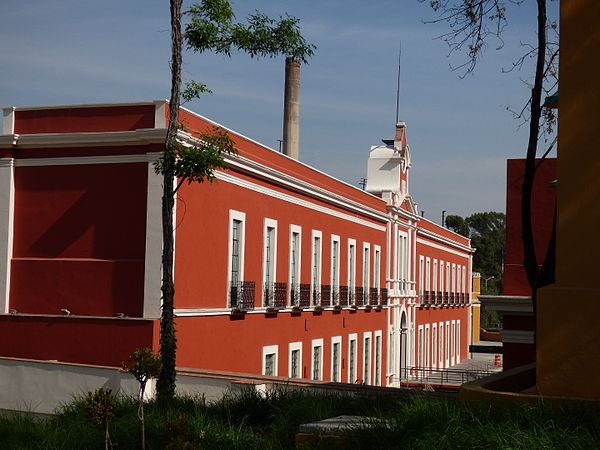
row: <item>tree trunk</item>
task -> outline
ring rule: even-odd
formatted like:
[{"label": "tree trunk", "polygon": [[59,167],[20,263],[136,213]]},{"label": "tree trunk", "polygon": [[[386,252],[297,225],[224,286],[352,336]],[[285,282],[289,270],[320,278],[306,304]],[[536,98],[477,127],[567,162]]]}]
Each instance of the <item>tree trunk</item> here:
[{"label": "tree trunk", "polygon": [[534,242],[531,211],[532,196],[536,167],[536,158],[540,121],[542,110],[542,92],[544,76],[546,47],[546,0],[537,0],[538,17],[537,22],[538,48],[535,76],[531,99],[531,111],[529,135],[522,192],[521,211],[522,236],[524,256],[523,262],[528,282],[532,292],[534,318],[536,313],[536,291],[539,286],[540,274]]},{"label": "tree trunk", "polygon": [[172,53],[171,70],[171,93],[169,107],[169,123],[164,154],[163,192],[162,203],[163,248],[162,263],[162,309],[160,329],[160,350],[162,365],[161,372],[157,381],[157,397],[161,400],[173,399],[175,392],[175,373],[176,340],[173,316],[174,300],[173,265],[174,242],[173,237],[174,184],[175,172],[175,152],[177,135],[181,77],[182,49],[181,14],[182,0],[170,0],[171,22]]}]

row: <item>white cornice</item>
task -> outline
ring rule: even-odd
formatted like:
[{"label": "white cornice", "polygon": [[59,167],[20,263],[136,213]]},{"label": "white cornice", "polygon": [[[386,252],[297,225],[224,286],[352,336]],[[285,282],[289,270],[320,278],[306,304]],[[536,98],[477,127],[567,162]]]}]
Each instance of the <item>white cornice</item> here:
[{"label": "white cornice", "polygon": [[[468,256],[475,250],[471,247],[454,241],[446,237],[421,228],[417,228],[417,234],[432,240],[442,243],[449,247],[456,249],[458,249],[454,251],[461,251],[467,254],[462,256]],[[416,238],[418,242],[428,245],[432,245],[434,243],[430,243],[423,239]]]},{"label": "white cornice", "polygon": [[16,134],[0,136],[0,148],[14,147],[23,148],[60,148],[90,146],[140,145],[152,143],[160,143],[165,141],[167,129],[158,129],[150,128],[132,131],[65,133]]},{"label": "white cornice", "polygon": [[480,295],[478,298],[483,305],[488,309],[504,313],[507,313],[515,315],[533,315],[533,306],[530,296],[500,296]]},{"label": "white cornice", "polygon": [[[14,165],[18,167],[56,166],[80,165],[99,164],[132,163],[138,163],[142,162],[149,163],[156,161],[161,154],[157,152],[128,155],[111,155],[91,156],[69,157],[41,158],[14,159]],[[0,166],[7,164],[2,161],[9,161],[6,159],[0,159]]]},{"label": "white cornice", "polygon": [[[255,177],[267,180],[272,184],[284,187],[289,190],[297,192],[323,201],[382,222],[389,222],[389,215],[384,212],[369,207],[338,194],[333,193],[312,184],[296,178],[250,159],[237,155],[224,155],[224,158],[229,167],[234,169],[240,172],[250,174]],[[192,145],[198,145],[202,142],[186,133],[178,132],[178,138]],[[378,200],[384,203],[380,198],[374,197]]]},{"label": "white cornice", "polygon": [[114,103],[104,103],[82,104],[72,104],[50,105],[35,106],[21,107],[8,107],[13,109],[16,111],[41,110],[67,109],[86,108],[120,107],[131,106],[145,106],[154,105],[156,101],[166,102],[166,100],[157,100],[153,101],[130,102]]}]

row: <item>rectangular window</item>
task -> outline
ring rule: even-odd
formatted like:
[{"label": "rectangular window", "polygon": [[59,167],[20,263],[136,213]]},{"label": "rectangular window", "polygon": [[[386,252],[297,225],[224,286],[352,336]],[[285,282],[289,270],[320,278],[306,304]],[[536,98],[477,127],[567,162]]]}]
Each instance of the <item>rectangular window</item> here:
[{"label": "rectangular window", "polygon": [[371,366],[372,362],[371,361],[372,355],[371,350],[372,352],[372,333],[367,331],[364,335],[364,350],[363,379],[364,383],[368,385],[372,384],[371,377]]},{"label": "rectangular window", "polygon": [[321,231],[313,230],[312,235],[312,260],[311,277],[312,305],[320,305],[321,280],[322,256],[322,249],[321,240],[322,236]]},{"label": "rectangular window", "polygon": [[332,305],[339,304],[339,285],[340,251],[340,237],[336,235],[332,235],[331,240],[331,281],[332,301]]},{"label": "rectangular window", "polygon": [[450,263],[447,262],[446,265],[446,282],[445,280],[446,292],[449,293],[450,293],[451,289],[451,284],[450,267]]},{"label": "rectangular window", "polygon": [[447,321],[445,325],[445,366],[449,368],[449,364],[450,344],[450,325],[448,321]]},{"label": "rectangular window", "polygon": [[355,283],[356,263],[356,245],[355,240],[349,238],[348,243],[348,281],[349,303],[350,305],[354,304],[354,297],[356,282]]},{"label": "rectangular window", "polygon": [[433,276],[432,294],[436,300],[436,301],[440,301],[435,296],[437,295],[438,287],[437,277],[438,275],[438,263],[437,259],[434,259],[433,263],[433,267],[432,278]]},{"label": "rectangular window", "polygon": [[456,359],[457,363],[460,363],[460,321],[459,319],[456,323],[456,328],[457,326],[456,333]]},{"label": "rectangular window", "polygon": [[408,239],[407,235],[405,233],[399,232],[398,237],[398,278],[400,281],[400,289],[403,290],[409,289],[408,288],[405,282],[408,277],[407,271],[408,251],[408,247],[407,243]]},{"label": "rectangular window", "polygon": [[433,324],[432,327],[432,341],[431,339],[432,345],[432,367],[437,369],[438,365],[437,348],[438,343],[437,338],[437,328],[436,324]]},{"label": "rectangular window", "polygon": [[323,368],[323,361],[322,357],[323,353],[323,339],[316,339],[312,341],[312,380],[322,380]]},{"label": "rectangular window", "polygon": [[430,366],[430,329],[429,325],[425,325],[425,365],[424,363],[425,368],[429,368]]},{"label": "rectangular window", "polygon": [[379,290],[380,286],[380,278],[381,256],[381,251],[379,246],[375,245],[374,248],[374,256],[373,279],[373,288]]},{"label": "rectangular window", "polygon": [[228,302],[227,306],[233,308],[237,307],[241,299],[242,282],[244,281],[244,252],[245,222],[245,213],[233,210],[229,210],[229,233],[228,256],[228,288],[227,296]]},{"label": "rectangular window", "polygon": [[426,258],[425,279],[425,290],[429,292],[431,289],[431,261],[429,257]]},{"label": "rectangular window", "polygon": [[[364,242],[363,247],[363,271],[362,275],[363,279],[363,286],[365,298],[367,298],[370,286],[370,244]],[[367,303],[365,300],[365,304]]]},{"label": "rectangular window", "polygon": [[276,234],[277,221],[272,219],[265,218],[264,223],[264,238],[263,261],[263,293],[264,291],[263,302],[264,306],[272,305],[274,298],[274,286],[276,274],[276,249],[277,245]]},{"label": "rectangular window", "polygon": [[382,331],[375,331],[375,350],[374,373],[374,385],[381,386],[381,371],[382,365],[381,361],[382,349]]},{"label": "rectangular window", "polygon": [[440,261],[439,272],[439,292],[442,293],[443,293],[444,289],[444,261]]},{"label": "rectangular window", "polygon": [[263,347],[263,363],[262,365],[263,369],[262,371],[263,375],[272,376],[278,376],[278,363],[277,359],[278,353],[278,345],[272,345]]},{"label": "rectangular window", "polygon": [[423,329],[423,325],[419,325],[418,330],[418,349],[419,355],[418,362],[417,366],[421,368],[424,367],[424,356],[425,358],[424,349]]},{"label": "rectangular window", "polygon": [[425,268],[424,257],[420,255],[419,260],[419,279],[418,277],[419,285],[419,299],[422,303],[423,300],[424,290],[424,272]]},{"label": "rectangular window", "polygon": [[455,323],[456,322],[452,321],[451,328],[451,333],[450,337],[451,343],[450,341],[451,353],[451,365],[455,365]]},{"label": "rectangular window", "polygon": [[340,335],[336,337],[332,337],[331,370],[331,382],[341,382],[341,348],[342,344]]},{"label": "rectangular window", "polygon": [[357,380],[356,372],[357,350],[357,334],[349,334],[349,343],[348,366],[348,383],[355,383]]},{"label": "rectangular window", "polygon": [[290,225],[290,255],[289,280],[290,284],[289,288],[290,296],[290,305],[299,305],[299,295],[301,260],[301,227],[294,225]]},{"label": "rectangular window", "polygon": [[295,342],[289,344],[289,361],[288,372],[290,378],[302,378],[302,342]]}]

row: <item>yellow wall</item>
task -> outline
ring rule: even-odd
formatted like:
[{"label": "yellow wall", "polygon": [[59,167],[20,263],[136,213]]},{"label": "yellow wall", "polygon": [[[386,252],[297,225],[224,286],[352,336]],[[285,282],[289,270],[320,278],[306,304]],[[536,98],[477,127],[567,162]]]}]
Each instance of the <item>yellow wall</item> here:
[{"label": "yellow wall", "polygon": [[478,299],[480,292],[481,276],[479,273],[475,272],[472,277],[472,290],[471,323],[472,343],[476,343],[480,342],[480,303]]},{"label": "yellow wall", "polygon": [[556,283],[538,291],[537,336],[537,386],[539,394],[593,398],[600,398],[600,383],[595,382],[593,375],[600,372],[600,359],[596,350],[600,339],[600,328],[597,323],[600,313],[600,272],[597,258],[600,253],[600,145],[598,139],[600,113],[600,0],[562,0],[561,4],[560,33],[560,59],[558,173],[557,258]]}]

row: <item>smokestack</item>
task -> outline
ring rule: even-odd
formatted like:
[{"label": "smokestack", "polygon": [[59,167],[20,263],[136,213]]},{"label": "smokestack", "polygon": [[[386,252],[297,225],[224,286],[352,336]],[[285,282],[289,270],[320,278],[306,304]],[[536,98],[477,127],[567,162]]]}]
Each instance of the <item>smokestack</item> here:
[{"label": "smokestack", "polygon": [[299,123],[300,119],[299,115],[300,103],[300,61],[290,57],[286,58],[285,77],[284,110],[283,137],[283,153],[297,160],[299,159]]}]

